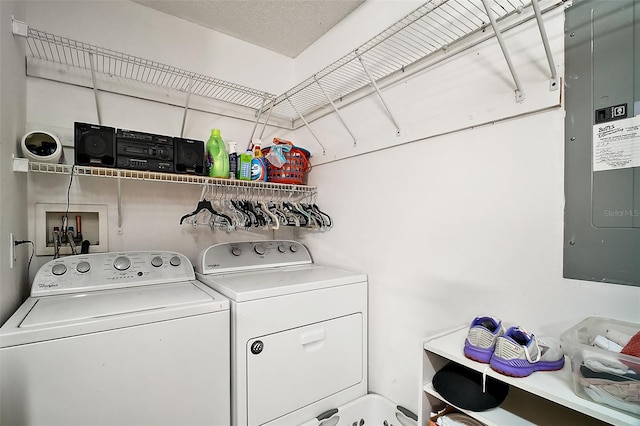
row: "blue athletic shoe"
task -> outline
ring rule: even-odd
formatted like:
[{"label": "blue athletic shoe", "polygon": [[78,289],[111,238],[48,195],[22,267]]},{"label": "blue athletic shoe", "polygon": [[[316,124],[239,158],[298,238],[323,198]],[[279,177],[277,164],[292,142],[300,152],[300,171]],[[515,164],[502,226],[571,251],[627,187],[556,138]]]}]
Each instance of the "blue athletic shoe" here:
[{"label": "blue athletic shoe", "polygon": [[562,369],[564,365],[564,355],[557,340],[550,337],[544,337],[538,338],[519,327],[510,327],[503,336],[497,338],[495,350],[490,360],[490,365],[493,370],[512,377],[525,377],[536,371],[550,371]]},{"label": "blue athletic shoe", "polygon": [[500,320],[487,316],[481,317],[476,317],[471,323],[465,343],[464,348],[464,353],[466,357],[484,363],[489,363],[494,351],[497,338],[505,333]]}]

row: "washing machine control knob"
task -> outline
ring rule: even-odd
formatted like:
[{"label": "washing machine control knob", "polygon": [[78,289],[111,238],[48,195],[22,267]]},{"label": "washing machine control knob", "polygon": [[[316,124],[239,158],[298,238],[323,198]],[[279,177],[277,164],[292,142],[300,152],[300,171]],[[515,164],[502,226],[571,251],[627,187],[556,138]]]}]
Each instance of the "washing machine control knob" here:
[{"label": "washing machine control knob", "polygon": [[240,256],[242,254],[242,250],[238,247],[234,247],[231,249],[231,253],[235,256]]},{"label": "washing machine control knob", "polygon": [[91,268],[90,263],[86,261],[80,261],[76,267],[76,270],[80,273],[84,273],[88,272]]},{"label": "washing machine control knob", "polygon": [[290,247],[290,251],[293,253],[297,252],[298,248],[295,244],[292,244]]},{"label": "washing machine control knob", "polygon": [[129,258],[125,256],[119,256],[114,260],[113,265],[116,270],[123,271],[127,270],[131,265],[131,262]]},{"label": "washing machine control knob", "polygon": [[254,250],[256,254],[260,255],[264,255],[266,252],[266,247],[262,244],[259,243],[254,246]]},{"label": "washing machine control knob", "polygon": [[152,266],[157,267],[159,267],[163,265],[163,261],[161,257],[160,256],[156,256],[152,258],[151,262]]},{"label": "washing machine control knob", "polygon": [[62,275],[65,273],[66,273],[67,269],[65,265],[60,263],[53,265],[52,269],[52,273],[57,276]]},{"label": "washing machine control knob", "polygon": [[175,267],[179,266],[181,265],[181,261],[180,257],[176,256],[173,256],[170,260],[170,264]]},{"label": "washing machine control knob", "polygon": [[284,244],[280,244],[278,247],[278,251],[281,253],[285,253],[286,251],[286,246]]}]

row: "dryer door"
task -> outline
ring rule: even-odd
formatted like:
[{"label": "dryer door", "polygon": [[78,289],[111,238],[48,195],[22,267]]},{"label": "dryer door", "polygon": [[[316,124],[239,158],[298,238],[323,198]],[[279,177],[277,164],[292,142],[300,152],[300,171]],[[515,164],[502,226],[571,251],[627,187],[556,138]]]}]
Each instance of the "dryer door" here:
[{"label": "dryer door", "polygon": [[248,423],[252,425],[260,425],[294,411],[359,383],[364,379],[363,364],[363,335],[362,314],[357,313],[252,339],[247,342],[247,395]]}]

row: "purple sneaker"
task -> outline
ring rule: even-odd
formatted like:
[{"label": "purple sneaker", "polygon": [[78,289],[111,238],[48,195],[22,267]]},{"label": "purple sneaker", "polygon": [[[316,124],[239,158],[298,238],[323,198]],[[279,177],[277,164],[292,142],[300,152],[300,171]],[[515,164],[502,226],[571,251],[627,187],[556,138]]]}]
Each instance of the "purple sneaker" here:
[{"label": "purple sneaker", "polygon": [[564,365],[564,355],[557,340],[549,337],[539,338],[518,327],[510,327],[503,336],[497,338],[495,349],[490,361],[490,365],[493,370],[512,377],[525,377],[536,371],[550,371],[562,369]]},{"label": "purple sneaker", "polygon": [[484,363],[489,363],[495,348],[496,339],[505,333],[500,321],[488,316],[481,317],[476,317],[472,322],[470,326],[464,347],[464,353],[466,357]]}]

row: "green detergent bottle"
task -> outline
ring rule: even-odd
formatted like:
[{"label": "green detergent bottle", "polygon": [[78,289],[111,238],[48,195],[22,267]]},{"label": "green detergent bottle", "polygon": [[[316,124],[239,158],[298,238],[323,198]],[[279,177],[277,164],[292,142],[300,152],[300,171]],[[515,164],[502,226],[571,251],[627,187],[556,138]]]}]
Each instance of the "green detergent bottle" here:
[{"label": "green detergent bottle", "polygon": [[229,178],[229,158],[225,144],[221,137],[219,129],[215,128],[211,130],[211,134],[206,144],[207,158],[209,165],[209,176],[217,178]]}]

